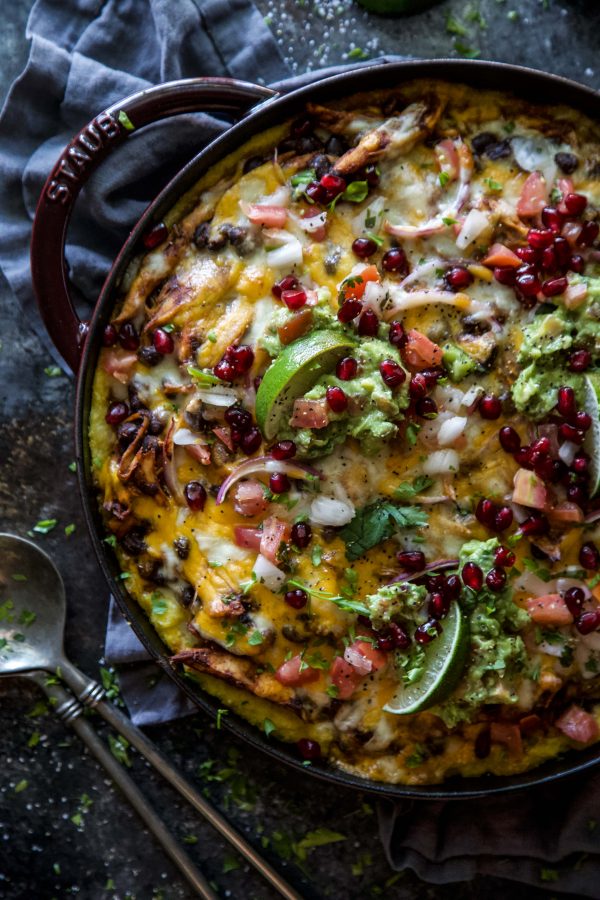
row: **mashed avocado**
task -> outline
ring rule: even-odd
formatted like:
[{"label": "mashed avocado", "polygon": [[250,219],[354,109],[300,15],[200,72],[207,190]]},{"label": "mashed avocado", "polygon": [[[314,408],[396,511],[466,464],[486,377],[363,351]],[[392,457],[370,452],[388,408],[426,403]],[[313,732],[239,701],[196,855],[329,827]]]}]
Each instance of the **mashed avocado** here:
[{"label": "mashed avocado", "polygon": [[523,329],[524,340],[518,355],[518,362],[523,368],[512,389],[512,396],[518,410],[537,421],[546,417],[555,405],[558,388],[563,385],[574,387],[579,403],[583,400],[583,385],[581,375],[568,371],[567,364],[570,353],[578,349],[588,349],[595,358],[600,355],[600,278],[578,278],[588,284],[588,297],[586,303],[574,311],[559,307],[547,314],[537,315],[532,323]]},{"label": "mashed avocado", "polygon": [[[423,605],[427,592],[425,587],[406,582],[400,582],[381,587],[377,592],[365,598],[365,604],[369,610],[369,615],[375,629],[381,629],[391,622],[405,625],[408,620],[415,623],[415,614]],[[417,624],[425,620],[427,616],[421,616]]]},{"label": "mashed avocado", "polygon": [[[522,682],[527,660],[525,645],[518,632],[530,624],[529,615],[512,601],[512,589],[507,585],[501,592],[495,593],[486,588],[484,583],[483,589],[476,593],[468,588],[464,587],[459,602],[469,616],[470,624],[471,644],[467,665],[458,687],[449,698],[434,710],[449,727],[470,719],[480,705],[497,703],[508,704],[517,702],[517,684]],[[494,566],[494,554],[499,545],[498,539],[494,538],[484,542],[474,540],[463,544],[459,560],[459,572],[469,560],[479,566],[485,574]]]}]

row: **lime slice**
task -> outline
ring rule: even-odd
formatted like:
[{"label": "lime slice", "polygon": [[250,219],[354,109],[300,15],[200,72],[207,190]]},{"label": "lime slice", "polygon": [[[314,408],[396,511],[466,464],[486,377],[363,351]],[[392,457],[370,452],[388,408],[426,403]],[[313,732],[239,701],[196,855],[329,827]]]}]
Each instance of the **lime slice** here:
[{"label": "lime slice", "polygon": [[589,456],[590,497],[595,496],[600,488],[600,375],[591,374],[584,376],[584,409],[590,416],[592,420],[591,428],[587,431],[583,446],[585,451]]},{"label": "lime slice", "polygon": [[358,0],[359,4],[369,11],[381,15],[400,15],[417,13],[424,11],[442,0]]},{"label": "lime slice", "polygon": [[276,437],[282,420],[286,421],[291,413],[294,400],[306,393],[314,386],[322,374],[332,371],[339,360],[354,348],[353,342],[344,335],[331,331],[316,331],[289,344],[266,371],[257,392],[256,401],[256,420],[266,439],[271,440]]},{"label": "lime slice", "polygon": [[469,632],[468,623],[458,604],[454,602],[447,617],[443,621],[443,633],[425,647],[425,671],[421,679],[416,683],[400,687],[390,702],[383,707],[385,711],[399,715],[407,715],[423,711],[444,700],[453,691],[463,672],[469,645]]}]

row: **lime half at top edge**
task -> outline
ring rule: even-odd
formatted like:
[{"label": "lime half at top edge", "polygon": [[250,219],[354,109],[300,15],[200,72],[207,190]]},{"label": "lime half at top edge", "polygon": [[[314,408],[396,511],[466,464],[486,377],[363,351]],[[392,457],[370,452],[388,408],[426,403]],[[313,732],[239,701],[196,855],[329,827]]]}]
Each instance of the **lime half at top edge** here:
[{"label": "lime half at top edge", "polygon": [[590,497],[594,497],[600,489],[600,374],[584,375],[584,409],[590,416],[592,421],[590,427],[586,433],[583,448],[590,458],[589,467],[590,484],[589,485]]},{"label": "lime half at top edge", "polygon": [[429,644],[424,647],[425,655],[425,672],[418,682],[400,687],[394,696],[383,708],[386,712],[398,715],[408,715],[424,711],[447,698],[456,686],[463,672],[469,647],[469,629],[468,622],[458,603],[453,602],[447,617],[442,621],[443,632]]},{"label": "lime half at top edge", "polygon": [[345,355],[353,350],[355,345],[351,339],[342,334],[331,331],[317,331],[289,343],[266,371],[257,392],[256,401],[256,420],[265,438],[270,441],[276,437],[282,421],[291,411],[294,400],[300,397],[312,388],[323,374],[333,371],[338,361]]}]

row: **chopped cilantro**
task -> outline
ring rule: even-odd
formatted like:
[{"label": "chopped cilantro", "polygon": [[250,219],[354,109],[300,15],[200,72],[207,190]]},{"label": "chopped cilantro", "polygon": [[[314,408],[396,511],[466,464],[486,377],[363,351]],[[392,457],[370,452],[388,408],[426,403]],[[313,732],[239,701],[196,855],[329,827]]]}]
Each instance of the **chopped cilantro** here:
[{"label": "chopped cilantro", "polygon": [[16,582],[23,582],[27,581],[27,576],[23,574],[19,573],[15,573],[11,575],[11,579]]},{"label": "chopped cilantro", "polygon": [[127,114],[124,110],[120,110],[117,117],[119,122],[123,128],[127,131],[134,131],[135,127]]},{"label": "chopped cilantro", "polygon": [[222,384],[222,381],[210,372],[205,372],[193,366],[188,366],[187,371],[192,377],[195,380],[203,384],[214,385]]},{"label": "chopped cilantro", "polygon": [[21,779],[15,786],[14,791],[15,793],[19,793],[25,790],[28,786],[28,780],[24,779]]},{"label": "chopped cilantro", "polygon": [[450,179],[450,174],[444,171],[441,171],[438,176],[439,182],[442,188],[445,188],[448,183]]},{"label": "chopped cilantro", "polygon": [[212,343],[216,343],[217,339],[216,331],[212,330],[208,332],[206,336],[208,341]]},{"label": "chopped cilantro", "polygon": [[550,570],[546,567],[542,565],[536,560],[530,557],[523,558],[523,565],[536,576],[545,582],[552,580],[553,576]]},{"label": "chopped cilantro", "polygon": [[455,17],[449,14],[446,21],[446,31],[451,34],[459,36],[468,36],[468,30],[466,26],[462,23]]},{"label": "chopped cilantro", "polygon": [[334,595],[325,591],[313,589],[300,581],[290,580],[288,582],[289,586],[302,589],[312,597],[328,600],[336,605],[342,610],[368,616],[369,612],[368,608],[363,604],[357,601],[353,601],[342,595]]},{"label": "chopped cilantro", "polygon": [[256,629],[248,636],[248,644],[252,646],[257,646],[262,644],[264,640],[263,635],[260,630]]},{"label": "chopped cilantro", "polygon": [[69,525],[65,526],[64,532],[67,537],[71,536],[74,532],[76,528],[76,527],[74,523],[70,523]]},{"label": "chopped cilantro", "polygon": [[503,185],[492,178],[485,178],[484,181],[490,191],[498,193],[503,190]]},{"label": "chopped cilantro", "polygon": [[425,475],[420,475],[415,478],[411,484],[408,482],[403,482],[394,489],[394,499],[405,502],[412,499],[417,495],[428,489],[433,483],[433,479]]},{"label": "chopped cilantro", "polygon": [[478,49],[470,47],[462,41],[456,40],[454,44],[455,48],[460,55],[466,58],[472,59],[476,59],[480,56],[480,52]]},{"label": "chopped cilantro", "polygon": [[237,859],[231,855],[227,854],[225,858],[223,864],[222,869],[222,873],[226,874],[232,871],[239,869],[239,863]]},{"label": "chopped cilantro", "polygon": [[38,521],[32,530],[36,533],[43,534],[47,534],[57,526],[58,520],[56,519],[47,519]]},{"label": "chopped cilantro", "polygon": [[193,834],[183,835],[182,841],[187,844],[192,845],[196,844],[198,841],[198,837]]},{"label": "chopped cilantro", "polygon": [[547,882],[555,882],[559,880],[559,872],[555,869],[547,868],[543,867],[540,871],[540,880]]},{"label": "chopped cilantro", "polygon": [[312,564],[316,567],[320,565],[322,557],[322,546],[318,544],[314,544],[312,549],[311,556],[311,560]]},{"label": "chopped cilantro", "polygon": [[151,594],[150,600],[152,607],[152,615],[162,616],[168,609],[168,605],[167,601],[159,591],[156,591]]},{"label": "chopped cilantro", "polygon": [[129,743],[123,736],[116,736],[109,733],[108,738],[109,746],[112,754],[118,762],[128,767],[132,765],[131,759],[128,753]]},{"label": "chopped cilantro", "polygon": [[27,627],[31,626],[35,621],[37,616],[36,613],[28,610],[23,610],[19,618],[19,623]]},{"label": "chopped cilantro", "polygon": [[44,368],[44,374],[48,377],[57,377],[62,374],[62,370],[58,366],[54,365],[50,366]]},{"label": "chopped cilantro", "polygon": [[111,535],[103,539],[103,541],[113,548],[115,548],[117,543],[117,540],[115,535]]},{"label": "chopped cilantro", "polygon": [[27,744],[28,748],[33,748],[37,746],[41,739],[41,735],[39,731],[34,731],[29,738]]},{"label": "chopped cilantro", "polygon": [[342,200],[351,201],[349,202],[359,203],[365,200],[368,195],[369,188],[367,181],[355,181],[350,183],[342,194],[340,195]]},{"label": "chopped cilantro", "polygon": [[263,729],[266,736],[268,737],[276,730],[276,726],[269,718],[265,718],[263,722]]},{"label": "chopped cilantro", "polygon": [[451,225],[457,224],[457,220],[453,218],[449,217],[442,217],[442,221],[444,225],[449,226],[453,226]]},{"label": "chopped cilantro", "polygon": [[340,530],[340,536],[346,544],[346,556],[351,561],[357,559],[370,549],[393,536],[397,529],[422,527],[427,524],[428,516],[426,512],[415,506],[399,507],[392,503],[378,500],[376,503],[358,509],[353,519]]},{"label": "chopped cilantro", "polygon": [[369,58],[369,53],[358,47],[354,47],[347,53],[348,59],[358,59],[360,60]]},{"label": "chopped cilantro", "polygon": [[326,688],[326,692],[331,698],[335,699],[338,697],[339,693],[339,689],[336,685],[331,685]]},{"label": "chopped cilantro", "polygon": [[293,845],[295,855],[302,861],[306,860],[309,851],[314,848],[346,840],[346,836],[338,832],[333,831],[327,828],[320,828],[309,832],[299,841]]},{"label": "chopped cilantro", "polygon": [[216,722],[216,726],[217,730],[220,730],[222,722],[224,716],[228,715],[229,710],[225,708],[219,708],[217,711]]}]

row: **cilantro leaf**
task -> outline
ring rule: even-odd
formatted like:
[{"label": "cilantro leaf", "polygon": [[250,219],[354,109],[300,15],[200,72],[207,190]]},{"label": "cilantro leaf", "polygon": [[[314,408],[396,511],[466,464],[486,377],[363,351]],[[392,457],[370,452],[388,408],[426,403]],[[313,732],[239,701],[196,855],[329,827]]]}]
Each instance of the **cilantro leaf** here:
[{"label": "cilantro leaf", "polygon": [[308,853],[311,849],[329,844],[346,840],[346,836],[338,832],[333,831],[327,828],[319,828],[307,833],[304,838],[294,844],[294,851],[297,857],[302,861],[306,860]]},{"label": "cilantro leaf", "polygon": [[402,482],[394,491],[394,498],[403,502],[410,500],[430,487],[433,483],[433,479],[426,475],[421,475],[413,480],[412,485],[408,482]]},{"label": "cilantro leaf", "polygon": [[357,559],[369,550],[392,536],[398,528],[414,528],[421,527],[427,524],[428,518],[427,513],[416,507],[399,507],[389,502],[378,502],[368,506],[358,509],[353,519],[340,530],[340,535],[346,544],[346,554],[348,559],[352,561]]}]

